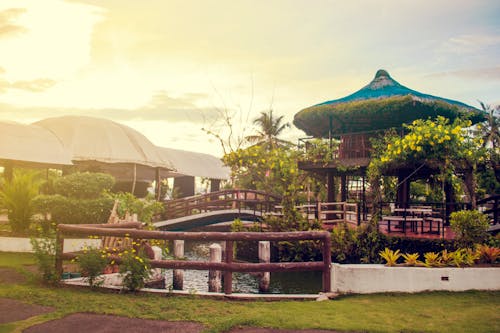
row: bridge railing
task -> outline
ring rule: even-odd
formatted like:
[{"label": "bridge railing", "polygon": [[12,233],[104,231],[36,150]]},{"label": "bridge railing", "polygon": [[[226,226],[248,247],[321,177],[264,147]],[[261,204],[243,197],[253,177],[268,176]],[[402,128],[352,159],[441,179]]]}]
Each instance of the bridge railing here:
[{"label": "bridge railing", "polygon": [[261,191],[251,190],[224,190],[201,195],[166,201],[164,204],[165,211],[162,217],[167,220],[191,215],[199,213],[221,210],[234,209],[242,210],[247,209],[263,214],[276,211],[276,206],[281,203],[281,198]]},{"label": "bridge railing", "polygon": [[[225,255],[222,262],[191,261],[181,260],[151,260],[151,268],[203,270],[214,270],[223,271],[224,281],[224,294],[232,294],[232,272],[265,272],[296,271],[308,271],[313,270],[322,271],[322,291],[331,292],[331,237],[329,232],[323,231],[279,232],[240,232],[236,233],[216,232],[169,232],[140,230],[141,223],[128,223],[126,228],[120,228],[121,224],[75,225],[62,224],[58,225],[56,241],[56,271],[61,277],[63,260],[71,260],[80,254],[72,252],[64,253],[64,238],[71,236],[99,236],[126,237],[138,240],[191,240],[214,241],[225,241]],[[262,263],[242,263],[233,261],[235,241],[305,241],[303,240],[322,241],[322,261],[308,262],[284,262]],[[120,264],[122,259],[118,256],[111,256],[111,259]]]}]

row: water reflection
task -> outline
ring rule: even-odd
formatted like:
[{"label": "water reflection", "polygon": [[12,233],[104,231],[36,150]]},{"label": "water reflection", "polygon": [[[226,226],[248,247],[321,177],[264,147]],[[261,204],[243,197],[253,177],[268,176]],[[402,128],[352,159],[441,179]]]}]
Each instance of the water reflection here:
[{"label": "water reflection", "polygon": [[[320,271],[310,271],[306,272],[277,272],[271,273],[270,293],[301,294],[313,294],[321,292],[321,286],[322,276]],[[195,292],[208,292],[208,271],[190,270],[184,270],[184,290]],[[258,289],[259,281],[258,274],[243,273],[235,272],[233,275],[233,293],[258,293]],[[185,255],[188,260],[199,261],[208,261],[209,257],[209,243],[193,242],[185,242]],[[172,270],[165,270],[165,285],[167,289],[172,288],[172,283],[173,275]]]}]

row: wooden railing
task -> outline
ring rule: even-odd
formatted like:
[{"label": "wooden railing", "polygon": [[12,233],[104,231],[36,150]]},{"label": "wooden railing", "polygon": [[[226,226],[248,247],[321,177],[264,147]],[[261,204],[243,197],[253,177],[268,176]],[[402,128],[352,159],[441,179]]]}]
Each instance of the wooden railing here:
[{"label": "wooden railing", "polygon": [[[102,236],[125,237],[138,240],[187,240],[210,241],[225,241],[225,255],[222,262],[191,261],[181,260],[151,260],[151,268],[206,270],[216,270],[224,272],[224,294],[232,294],[232,272],[268,272],[291,271],[308,271],[313,270],[322,271],[322,290],[329,293],[331,289],[331,242],[330,233],[325,231],[283,232],[268,232],[264,233],[252,232],[227,233],[223,232],[172,232],[140,230],[141,223],[131,222],[122,224],[102,224],[72,225],[62,224],[58,225],[56,241],[56,271],[61,277],[63,260],[71,260],[79,255],[75,253],[64,253],[64,239],[69,236]],[[322,261],[310,262],[246,263],[233,262],[235,241],[305,241],[303,240],[322,241]],[[121,261],[119,256],[111,256],[118,265]]]},{"label": "wooden railing", "polygon": [[244,210],[251,210],[263,214],[276,211],[276,206],[281,203],[281,198],[261,191],[251,190],[224,190],[201,195],[168,201],[164,202],[165,211],[162,217],[167,220],[205,212],[233,209]]},{"label": "wooden railing", "polygon": [[335,225],[341,223],[348,223],[358,225],[360,224],[361,220],[359,203],[335,202],[320,202],[315,204],[301,205],[295,207],[309,220],[317,219],[324,224],[329,225]]}]

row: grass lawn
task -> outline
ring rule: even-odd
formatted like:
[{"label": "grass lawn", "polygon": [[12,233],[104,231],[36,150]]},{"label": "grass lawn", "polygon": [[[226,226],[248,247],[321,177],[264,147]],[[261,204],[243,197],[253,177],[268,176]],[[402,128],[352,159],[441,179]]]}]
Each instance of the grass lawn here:
[{"label": "grass lawn", "polygon": [[[0,332],[20,331],[26,327],[75,312],[92,312],[102,314],[114,314],[123,316],[152,319],[197,321],[205,325],[208,332],[222,332],[237,325],[291,329],[329,329],[343,331],[384,332],[500,332],[500,292],[469,292],[457,293],[439,292],[415,294],[386,294],[345,296],[334,300],[321,302],[306,301],[258,302],[224,301],[199,298],[195,295],[189,296],[163,296],[136,294],[120,294],[63,287],[48,287],[32,282],[0,285],[0,296],[55,307],[55,312],[31,318],[14,324],[0,325]],[[17,261],[28,263],[32,261],[29,255],[0,253],[0,266],[18,267]]]}]

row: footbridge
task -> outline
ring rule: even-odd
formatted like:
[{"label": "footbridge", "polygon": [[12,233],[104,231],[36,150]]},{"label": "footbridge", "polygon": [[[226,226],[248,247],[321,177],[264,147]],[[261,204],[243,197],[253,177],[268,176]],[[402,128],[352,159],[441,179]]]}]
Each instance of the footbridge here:
[{"label": "footbridge", "polygon": [[154,223],[155,227],[162,230],[175,231],[182,231],[213,224],[232,221],[237,218],[249,221],[260,221],[265,215],[274,214],[280,214],[281,210],[279,206],[282,198],[262,191],[250,190],[236,190],[232,189],[179,199],[165,202],[165,212],[163,215],[163,220]]}]

